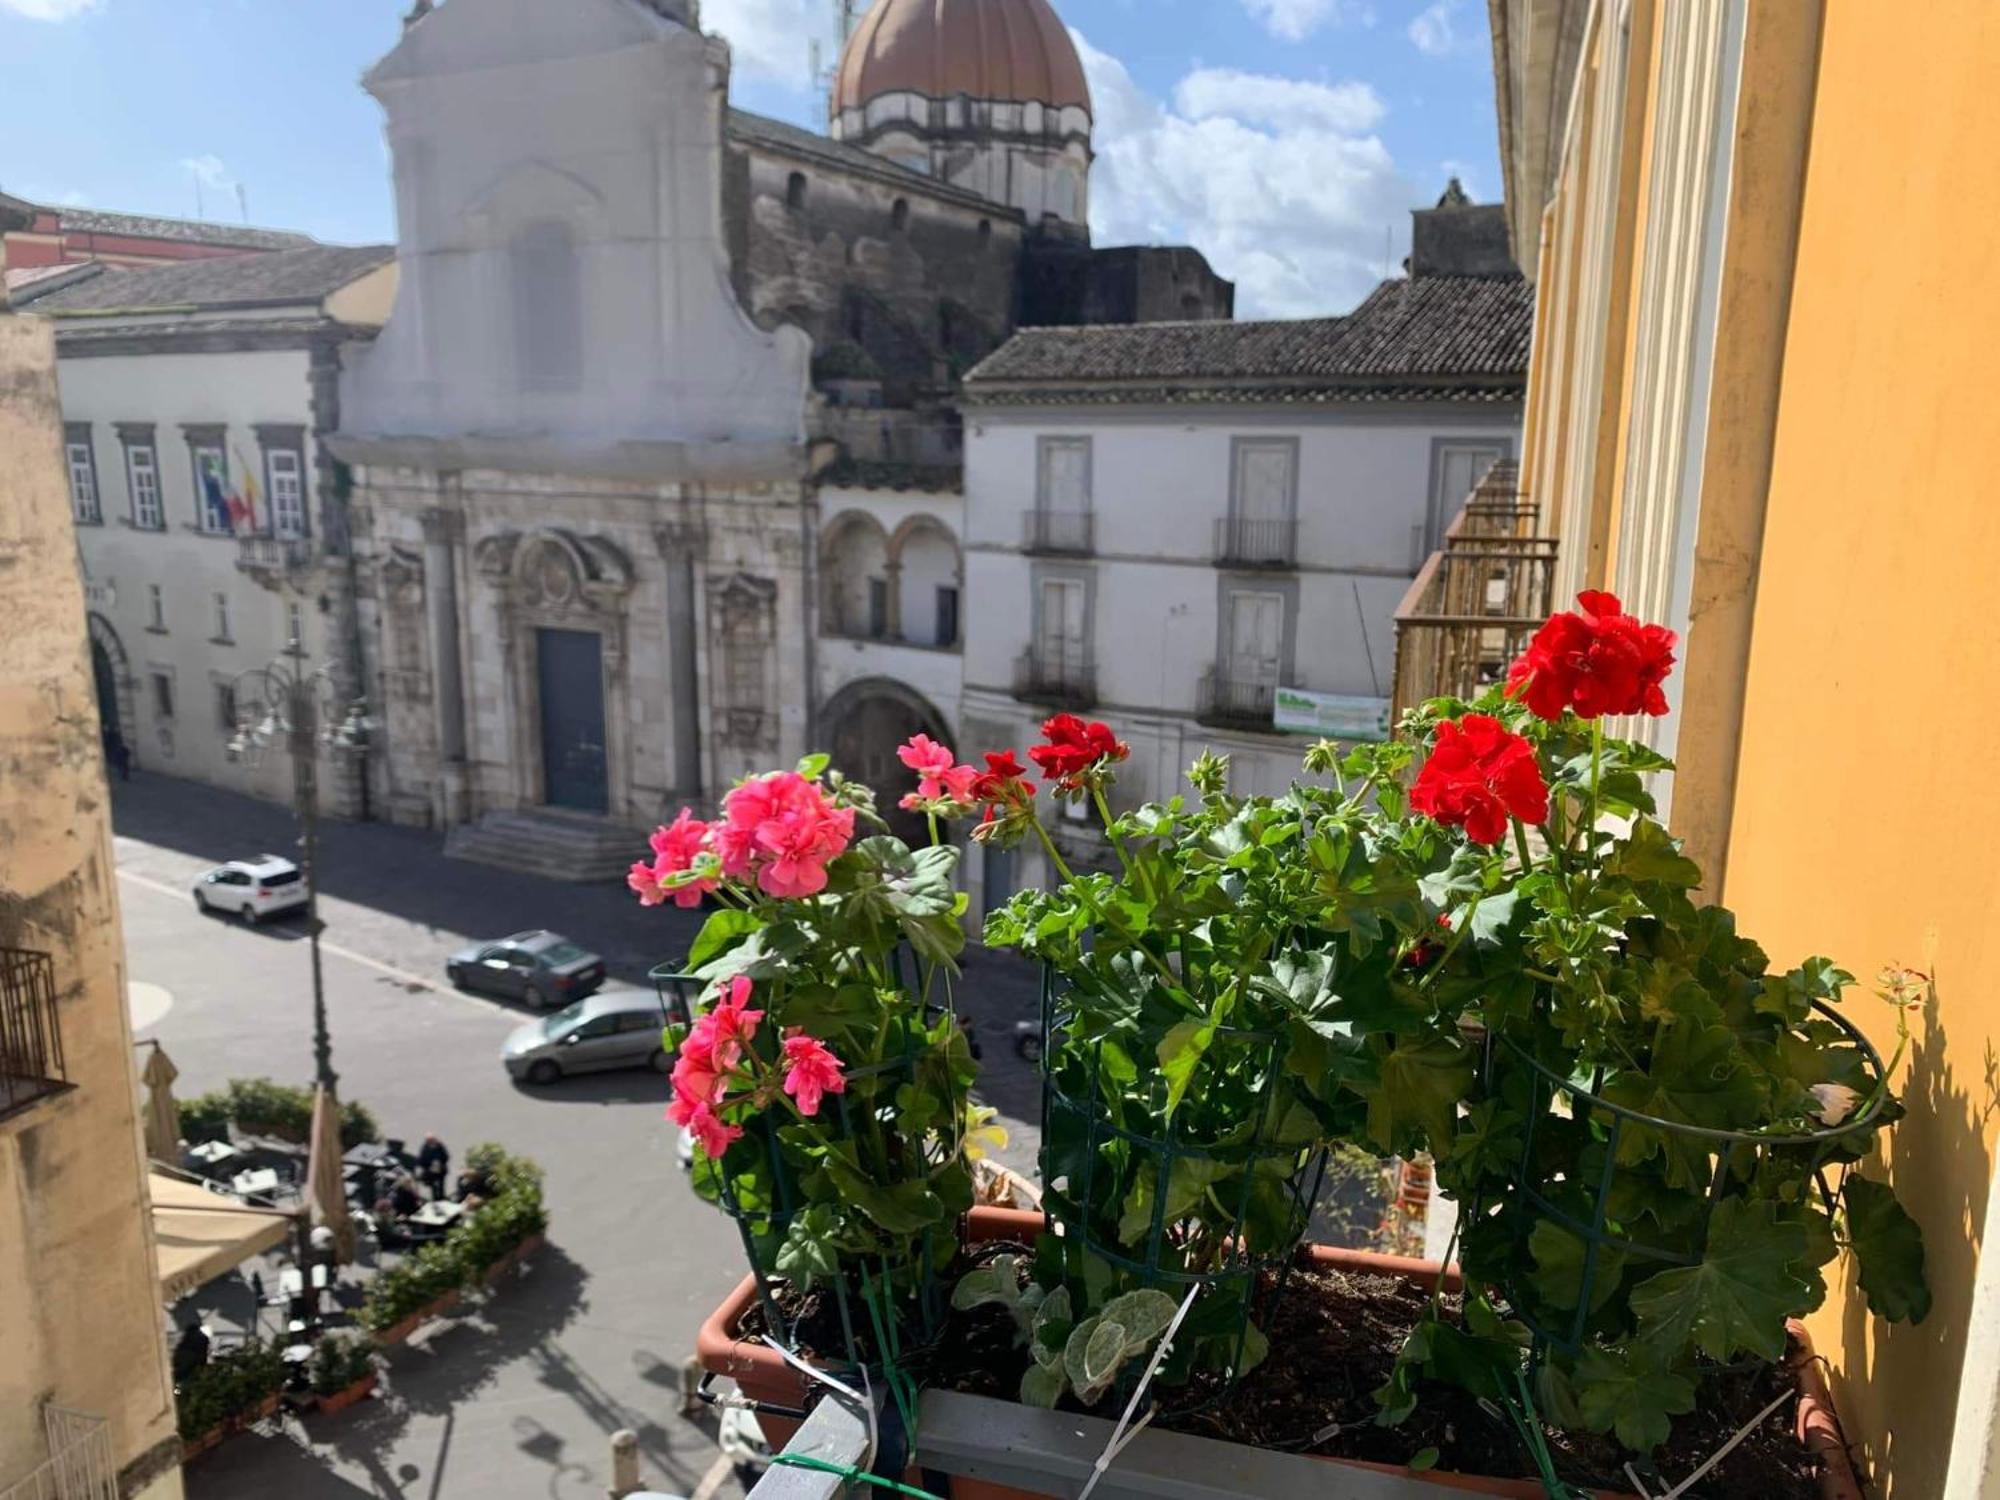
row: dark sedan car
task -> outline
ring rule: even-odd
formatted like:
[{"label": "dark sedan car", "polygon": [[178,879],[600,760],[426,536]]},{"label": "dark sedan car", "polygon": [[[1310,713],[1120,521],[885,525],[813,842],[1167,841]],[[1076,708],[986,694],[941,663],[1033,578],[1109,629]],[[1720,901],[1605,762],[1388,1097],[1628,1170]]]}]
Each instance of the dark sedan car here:
[{"label": "dark sedan car", "polygon": [[595,991],[605,980],[604,960],[559,934],[537,930],[517,933],[499,940],[469,946],[453,954],[447,961],[447,974],[455,986],[523,1000],[534,1007],[567,1006]]}]

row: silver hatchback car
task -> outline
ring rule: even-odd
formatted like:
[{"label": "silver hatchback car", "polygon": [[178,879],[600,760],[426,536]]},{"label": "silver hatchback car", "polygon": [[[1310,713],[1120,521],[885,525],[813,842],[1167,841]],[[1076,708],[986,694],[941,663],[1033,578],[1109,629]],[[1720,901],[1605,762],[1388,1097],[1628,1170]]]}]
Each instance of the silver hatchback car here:
[{"label": "silver hatchback car", "polygon": [[572,1073],[646,1067],[663,1074],[671,1071],[672,1059],[662,1046],[666,1019],[658,998],[646,991],[625,990],[596,994],[551,1015],[526,1022],[510,1034],[502,1049],[502,1062],[513,1079],[544,1086]]}]

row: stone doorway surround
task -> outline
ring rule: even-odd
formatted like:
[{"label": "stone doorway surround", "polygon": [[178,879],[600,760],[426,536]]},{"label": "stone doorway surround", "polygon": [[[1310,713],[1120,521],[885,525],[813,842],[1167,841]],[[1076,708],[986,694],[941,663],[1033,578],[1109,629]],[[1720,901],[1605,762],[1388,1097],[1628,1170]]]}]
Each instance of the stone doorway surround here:
[{"label": "stone doorway surround", "polygon": [[556,527],[489,535],[474,546],[472,563],[495,600],[504,670],[505,715],[510,791],[514,807],[525,809],[542,806],[545,786],[536,631],[544,628],[594,632],[601,638],[604,679],[608,819],[621,823],[633,817],[627,604],[635,582],[631,561],[609,540]]}]

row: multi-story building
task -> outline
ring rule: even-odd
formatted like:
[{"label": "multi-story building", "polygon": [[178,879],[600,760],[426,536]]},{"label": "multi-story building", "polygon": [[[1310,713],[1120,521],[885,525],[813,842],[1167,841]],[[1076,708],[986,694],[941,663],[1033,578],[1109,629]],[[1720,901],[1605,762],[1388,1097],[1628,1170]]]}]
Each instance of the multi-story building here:
[{"label": "multi-story building", "polygon": [[[1982,772],[2000,709],[1989,686],[2000,672],[1992,590],[2000,565],[1990,474],[2000,430],[1991,333],[2000,323],[2000,202],[1981,167],[2000,132],[2000,17],[1988,0],[1934,0],[1922,7],[1715,0],[1493,0],[1492,30],[1501,145],[1517,254],[1538,280],[1537,330],[1518,482],[1558,560],[1552,604],[1601,588],[1681,636],[1667,715],[1613,731],[1645,736],[1679,765],[1661,810],[1705,871],[1704,898],[1725,904],[1780,968],[1823,953],[1857,975],[1913,966],[1935,982],[1919,1011],[1902,1014],[1855,987],[1843,1008],[1892,1057],[1904,1022],[1915,1037],[1894,1085],[1905,1111],[1871,1162],[1921,1225],[1933,1307],[1919,1326],[1891,1325],[1869,1315],[1848,1256],[1827,1267],[1828,1297],[1809,1327],[1831,1370],[1847,1443],[1891,1500],[1980,1500],[2000,1493],[2000,1012],[1988,976],[2000,954],[2000,885],[1990,832],[2000,818],[2000,785]],[[1455,628],[1441,610],[1409,619],[1409,634],[1446,638]]]},{"label": "multi-story building", "polygon": [[0,312],[0,617],[0,854],[0,1494],[180,1500],[180,1450],[147,1194],[109,817],[72,528],[62,469],[53,341],[46,323]]},{"label": "multi-story building", "polygon": [[60,206],[37,205],[0,193],[0,206],[8,209],[16,226],[0,237],[9,274],[20,281],[51,267],[90,263],[134,266],[313,247],[317,242],[305,234],[204,220],[188,220]]},{"label": "multi-story building", "polygon": [[[1132,316],[1228,316],[1234,292],[1190,249],[1093,250],[1082,222],[1089,103],[1075,49],[1045,0],[881,0],[853,38],[832,99],[838,139],[730,109],[727,47],[702,33],[691,0],[456,0],[414,8],[401,41],[366,78],[388,115],[397,189],[401,291],[381,338],[350,372],[337,452],[355,466],[368,677],[383,728],[377,804],[394,818],[454,828],[453,852],[517,862],[531,849],[569,875],[623,871],[633,827],[823,742],[851,769],[878,768],[914,727],[949,730],[955,713],[961,376],[1023,320],[1070,322],[1109,306]],[[874,126],[915,108],[986,164],[969,174]],[[820,584],[823,561],[864,569]]]},{"label": "multi-story building", "polygon": [[[359,680],[344,485],[322,438],[337,427],[342,349],[371,335],[386,315],[394,284],[393,251],[365,247],[287,250],[130,270],[91,266],[56,286],[44,281],[15,293],[15,305],[55,324],[64,420],[62,449],[89,606],[89,630],[107,749],[123,750],[136,766],[273,797],[288,795],[289,775],[279,763],[243,759],[230,745],[239,728],[235,689],[239,674],[267,663],[296,637],[313,663],[330,666],[353,692]],[[359,812],[362,783],[344,767],[327,778],[331,804]]]},{"label": "multi-story building", "polygon": [[[1235,786],[1249,792],[1279,791],[1296,775],[1303,737],[1379,737],[1387,731],[1397,608],[1474,479],[1517,448],[1533,293],[1507,260],[1501,211],[1447,201],[1420,214],[1410,277],[1384,283],[1349,316],[1301,321],[1023,330],[967,379],[966,590],[969,599],[962,716],[968,747],[1025,747],[1052,708],[1086,711],[1114,722],[1134,749],[1120,791],[1133,798],[1170,794],[1202,749],[1229,754]],[[1004,865],[987,883],[1005,891],[1038,871]]]}]

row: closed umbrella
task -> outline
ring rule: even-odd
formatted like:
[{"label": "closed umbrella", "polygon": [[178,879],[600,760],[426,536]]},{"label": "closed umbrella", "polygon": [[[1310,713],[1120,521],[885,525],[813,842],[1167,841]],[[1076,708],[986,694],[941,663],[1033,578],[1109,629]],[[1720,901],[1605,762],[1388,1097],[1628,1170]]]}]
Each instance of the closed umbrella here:
[{"label": "closed umbrella", "polygon": [[151,1043],[151,1053],[141,1075],[148,1091],[144,1116],[144,1131],[148,1154],[151,1159],[177,1165],[180,1161],[178,1108],[171,1088],[179,1071],[157,1043]]},{"label": "closed umbrella", "polygon": [[354,1230],[349,1216],[344,1183],[339,1107],[332,1088],[323,1084],[316,1088],[310,1138],[306,1193],[309,1222],[315,1227],[324,1227],[332,1232],[339,1258],[344,1261],[353,1258]]}]

